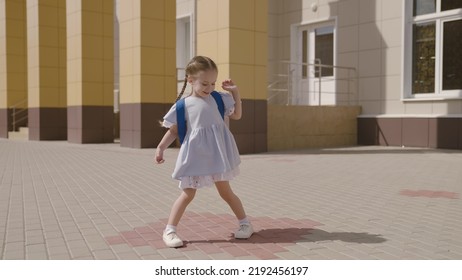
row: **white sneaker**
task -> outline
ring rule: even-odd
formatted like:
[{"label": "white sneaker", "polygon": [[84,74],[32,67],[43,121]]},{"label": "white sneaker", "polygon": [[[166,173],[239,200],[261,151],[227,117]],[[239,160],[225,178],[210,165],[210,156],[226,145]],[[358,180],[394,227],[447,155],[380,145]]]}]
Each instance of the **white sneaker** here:
[{"label": "white sneaker", "polygon": [[246,239],[250,238],[254,231],[252,225],[250,224],[241,224],[239,228],[235,233],[234,235],[236,239]]},{"label": "white sneaker", "polygon": [[163,240],[167,247],[174,248],[181,247],[183,246],[183,242],[178,236],[176,233],[177,232],[171,232],[167,234],[165,231],[163,234]]}]

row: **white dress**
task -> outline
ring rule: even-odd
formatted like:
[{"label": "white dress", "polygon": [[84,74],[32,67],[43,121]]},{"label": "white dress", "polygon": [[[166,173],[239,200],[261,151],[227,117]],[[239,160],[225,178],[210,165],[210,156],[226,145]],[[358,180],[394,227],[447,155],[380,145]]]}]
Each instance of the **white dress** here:
[{"label": "white dress", "polygon": [[[210,186],[219,181],[229,181],[239,174],[240,157],[235,140],[228,127],[222,118],[219,112],[217,103],[210,94],[206,97],[201,97],[189,96],[185,98],[185,117],[187,125],[187,132],[179,152],[172,178],[180,180],[179,187],[183,189],[188,188],[198,188]],[[176,110],[176,105],[175,103],[164,117],[163,126],[168,128],[177,123]],[[234,100],[231,94],[221,93],[225,107],[225,115],[228,116],[234,112]]]}]

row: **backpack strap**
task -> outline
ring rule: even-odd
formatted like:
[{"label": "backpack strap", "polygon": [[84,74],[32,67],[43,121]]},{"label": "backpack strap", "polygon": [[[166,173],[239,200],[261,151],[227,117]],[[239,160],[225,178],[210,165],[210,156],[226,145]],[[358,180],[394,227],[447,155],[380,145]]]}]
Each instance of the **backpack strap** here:
[{"label": "backpack strap", "polygon": [[224,119],[224,113],[225,109],[224,104],[222,97],[219,92],[213,91],[211,94],[212,96],[215,100],[218,106],[218,109],[222,118]]},{"label": "backpack strap", "polygon": [[176,102],[176,109],[177,123],[178,133],[180,144],[182,144],[186,135],[186,129],[185,110],[185,100],[186,99],[182,98]]},{"label": "backpack strap", "polygon": [[[177,121],[178,135],[180,143],[181,144],[182,144],[186,135],[187,128],[186,124],[185,115],[185,100],[186,99],[182,98],[176,102],[176,111]],[[224,102],[219,92],[213,91],[211,94],[218,106],[218,109],[221,116],[224,120],[224,110],[225,112]]]}]

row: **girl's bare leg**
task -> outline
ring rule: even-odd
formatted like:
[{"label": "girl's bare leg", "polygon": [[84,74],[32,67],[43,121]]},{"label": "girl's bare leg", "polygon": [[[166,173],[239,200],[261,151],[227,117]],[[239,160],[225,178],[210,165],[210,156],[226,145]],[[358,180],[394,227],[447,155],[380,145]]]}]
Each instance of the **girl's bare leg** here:
[{"label": "girl's bare leg", "polygon": [[220,181],[215,183],[217,189],[222,199],[229,205],[231,209],[234,213],[238,220],[241,220],[247,217],[241,201],[237,195],[233,192],[229,183],[229,181]]},{"label": "girl's bare leg", "polygon": [[174,203],[172,207],[168,221],[168,225],[170,225],[177,226],[186,209],[186,208],[193,199],[196,193],[196,189],[188,188],[183,190],[183,191]]}]

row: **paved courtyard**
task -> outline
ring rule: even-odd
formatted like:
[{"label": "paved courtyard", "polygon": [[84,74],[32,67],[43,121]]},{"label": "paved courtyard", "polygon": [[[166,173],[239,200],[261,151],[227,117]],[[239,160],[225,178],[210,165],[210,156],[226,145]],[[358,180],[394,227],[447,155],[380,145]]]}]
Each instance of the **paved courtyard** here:
[{"label": "paved courtyard", "polygon": [[230,183],[240,197],[257,231],[248,241],[234,240],[231,235],[236,225],[235,219],[214,188],[199,191],[178,228],[178,233],[186,242],[185,248],[167,249],[160,238],[173,201],[179,194],[176,181],[170,179],[178,149],[169,149],[166,153],[166,164],[158,165],[153,162],[154,149],[125,149],[116,144],[95,144],[81,145],[64,142],[42,142],[0,139],[0,259],[200,259],[361,259],[462,259],[462,151],[391,147],[357,147],[243,155],[240,176]]}]

